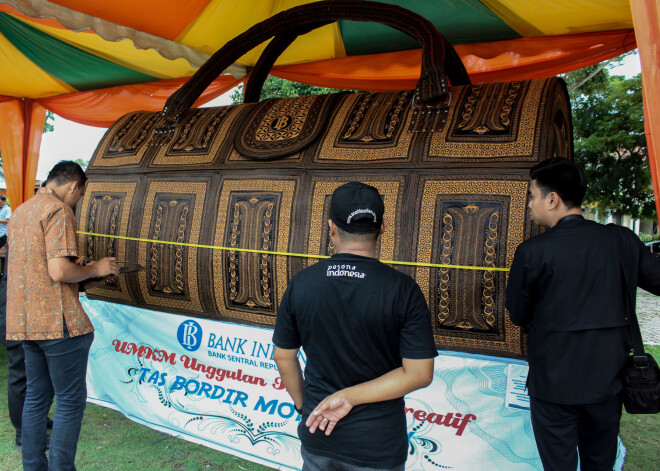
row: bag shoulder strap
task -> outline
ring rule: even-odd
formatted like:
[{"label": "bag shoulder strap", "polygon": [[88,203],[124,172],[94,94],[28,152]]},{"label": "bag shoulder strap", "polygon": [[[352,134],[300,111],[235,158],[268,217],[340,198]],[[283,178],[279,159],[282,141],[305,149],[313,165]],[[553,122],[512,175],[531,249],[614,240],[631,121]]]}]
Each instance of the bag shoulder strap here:
[{"label": "bag shoulder strap", "polygon": [[[618,256],[619,264],[624,284],[623,288],[624,292],[624,304],[630,319],[630,336],[633,348],[633,353],[634,357],[640,357],[647,361],[645,354],[641,332],[638,320],[636,313],[635,304],[629,289],[628,279],[623,262],[623,256]],[[626,242],[624,239],[622,232],[615,227],[611,227],[619,241],[619,247],[625,247]]]}]

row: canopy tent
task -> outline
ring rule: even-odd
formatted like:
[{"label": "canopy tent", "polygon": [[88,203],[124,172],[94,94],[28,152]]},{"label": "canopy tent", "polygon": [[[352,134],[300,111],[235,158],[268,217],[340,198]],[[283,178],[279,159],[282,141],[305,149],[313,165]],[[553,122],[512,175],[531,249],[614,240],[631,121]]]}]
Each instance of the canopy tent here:
[{"label": "canopy tent", "polygon": [[[31,195],[36,173],[40,140],[46,109],[80,123],[105,127],[130,110],[160,110],[166,99],[218,48],[251,26],[279,12],[311,0],[187,0],[145,0],[138,2],[123,0],[0,0],[0,144],[10,200],[15,207]],[[388,0],[425,16],[455,45],[474,83],[544,77],[594,64],[639,47],[644,89],[647,139],[657,207],[660,216],[660,166],[655,158],[660,150],[660,138],[653,139],[652,133],[660,119],[660,8],[655,0],[401,0]],[[327,87],[369,90],[413,89],[419,76],[421,53],[412,39],[391,28],[377,24],[340,21],[298,38],[275,64],[271,74],[287,79]],[[239,84],[264,49],[264,43],[241,58],[211,85],[196,104],[204,103]]]}]

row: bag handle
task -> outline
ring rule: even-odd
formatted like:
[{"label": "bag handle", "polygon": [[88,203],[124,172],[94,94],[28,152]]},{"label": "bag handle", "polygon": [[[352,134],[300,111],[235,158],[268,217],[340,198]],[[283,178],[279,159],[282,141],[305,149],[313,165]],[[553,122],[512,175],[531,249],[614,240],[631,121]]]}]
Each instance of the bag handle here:
[{"label": "bag handle", "polygon": [[[327,24],[310,24],[304,25],[292,31],[288,31],[275,37],[264,50],[251,72],[245,85],[243,97],[243,103],[254,103],[259,101],[263,85],[269,74],[271,69],[278,58],[298,37]],[[443,67],[452,85],[470,85],[470,79],[463,63],[452,45],[440,34],[444,49],[444,62]]]},{"label": "bag handle", "polygon": [[449,91],[445,74],[442,65],[445,59],[445,41],[430,21],[415,13],[397,6],[375,2],[341,0],[317,2],[296,7],[278,14],[252,27],[227,43],[220,49],[176,92],[169,97],[154,127],[154,135],[150,145],[159,145],[165,140],[171,139],[174,129],[182,114],[187,111],[212,81],[246,52],[274,36],[285,35],[285,39],[277,41],[280,47],[289,40],[287,32],[298,30],[308,25],[318,27],[340,20],[380,22],[408,34],[417,40],[422,46],[422,61],[421,74],[417,85],[416,104],[432,110],[447,106]]}]

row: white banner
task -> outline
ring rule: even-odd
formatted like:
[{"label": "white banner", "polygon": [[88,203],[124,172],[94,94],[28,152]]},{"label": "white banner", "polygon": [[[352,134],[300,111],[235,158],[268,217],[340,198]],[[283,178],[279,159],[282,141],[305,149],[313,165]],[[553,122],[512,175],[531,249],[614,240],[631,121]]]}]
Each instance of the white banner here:
[{"label": "white banner", "polygon": [[[97,331],[90,353],[87,381],[89,401],[118,410],[131,419],[155,429],[278,469],[300,469],[302,464],[297,429],[300,418],[282,385],[273,358],[272,329],[262,328],[162,313],[82,298],[81,301]],[[406,470],[479,469],[516,471],[542,469],[533,437],[524,385],[527,368],[525,362],[496,357],[442,352],[435,362],[434,381],[430,386],[406,396],[406,413],[408,420],[409,454]],[[621,469],[626,450],[621,446],[616,469]],[[305,359],[302,353],[299,358],[304,369]]]}]

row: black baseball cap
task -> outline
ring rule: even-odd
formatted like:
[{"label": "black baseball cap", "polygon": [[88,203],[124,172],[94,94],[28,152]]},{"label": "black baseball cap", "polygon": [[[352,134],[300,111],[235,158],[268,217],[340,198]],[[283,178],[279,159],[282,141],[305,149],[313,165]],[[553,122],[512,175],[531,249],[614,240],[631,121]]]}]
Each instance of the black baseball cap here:
[{"label": "black baseball cap", "polygon": [[371,233],[378,232],[381,226],[384,212],[384,205],[381,196],[375,187],[354,181],[340,186],[333,193],[330,206],[329,216],[340,229],[350,233]]}]

